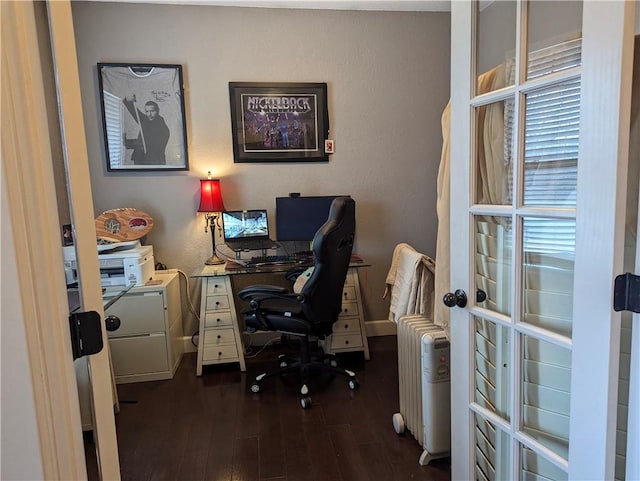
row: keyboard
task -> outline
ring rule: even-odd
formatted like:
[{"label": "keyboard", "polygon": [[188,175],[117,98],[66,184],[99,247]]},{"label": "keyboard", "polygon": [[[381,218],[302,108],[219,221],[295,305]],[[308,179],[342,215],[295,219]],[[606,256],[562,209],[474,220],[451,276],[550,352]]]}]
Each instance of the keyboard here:
[{"label": "keyboard", "polygon": [[313,262],[313,257],[308,255],[304,254],[278,255],[255,256],[248,260],[246,264],[247,267],[256,267],[274,265],[299,264],[308,264]]}]

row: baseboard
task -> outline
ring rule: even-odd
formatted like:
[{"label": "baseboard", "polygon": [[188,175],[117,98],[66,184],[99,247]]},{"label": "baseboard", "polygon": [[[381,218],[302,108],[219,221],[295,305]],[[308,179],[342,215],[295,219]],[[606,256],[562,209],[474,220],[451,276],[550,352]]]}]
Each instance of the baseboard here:
[{"label": "baseboard", "polygon": [[[196,346],[192,343],[191,336],[184,336],[180,339],[182,339],[183,347],[183,352],[187,353],[190,352],[197,352],[197,346]],[[197,342],[197,335],[194,339],[195,342]]]},{"label": "baseboard", "polygon": [[396,324],[388,319],[381,320],[367,321],[366,320],[365,325],[366,333],[367,337],[371,337],[392,335],[396,335]]}]

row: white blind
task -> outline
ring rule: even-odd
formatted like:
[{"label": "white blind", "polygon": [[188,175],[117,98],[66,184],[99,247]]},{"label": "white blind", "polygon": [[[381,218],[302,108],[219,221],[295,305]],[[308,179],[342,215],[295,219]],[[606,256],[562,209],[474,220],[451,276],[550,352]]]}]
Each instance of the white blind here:
[{"label": "white blind", "polygon": [[106,136],[107,142],[107,149],[109,153],[109,162],[112,167],[123,165],[123,133],[122,98],[105,91],[103,93]]},{"label": "white blind", "polygon": [[580,79],[575,79],[527,94],[526,100],[524,157],[525,161],[524,205],[574,207],[576,203],[577,169],[579,134],[580,100]]},{"label": "white blind", "polygon": [[[580,105],[580,79],[572,79],[527,94],[525,114],[524,165],[524,205],[546,207],[575,207],[576,203]],[[560,253],[573,257],[575,249],[575,221],[528,218],[525,227],[524,251],[549,254]],[[581,39],[577,38],[530,53],[527,75],[531,79],[581,65]],[[505,157],[513,166],[513,135],[514,103],[510,100],[505,102]],[[511,83],[514,79],[513,62],[510,62],[509,75]],[[512,193],[512,177],[508,181]]]}]

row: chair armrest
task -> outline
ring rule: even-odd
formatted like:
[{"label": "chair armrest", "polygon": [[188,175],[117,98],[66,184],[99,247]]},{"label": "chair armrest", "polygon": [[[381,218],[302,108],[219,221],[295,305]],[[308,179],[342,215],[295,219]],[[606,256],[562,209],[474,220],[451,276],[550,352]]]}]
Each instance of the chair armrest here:
[{"label": "chair armrest", "polygon": [[247,301],[252,309],[256,309],[260,308],[260,304],[265,301],[276,300],[281,300],[293,305],[298,306],[306,301],[306,297],[302,294],[290,293],[289,290],[283,287],[267,285],[255,285],[253,286],[249,286],[239,291],[238,295],[241,300]]},{"label": "chair armrest", "polygon": [[251,297],[258,295],[281,294],[286,294],[289,292],[286,288],[278,286],[266,285],[254,285],[244,288],[238,292],[239,299],[246,300]]}]

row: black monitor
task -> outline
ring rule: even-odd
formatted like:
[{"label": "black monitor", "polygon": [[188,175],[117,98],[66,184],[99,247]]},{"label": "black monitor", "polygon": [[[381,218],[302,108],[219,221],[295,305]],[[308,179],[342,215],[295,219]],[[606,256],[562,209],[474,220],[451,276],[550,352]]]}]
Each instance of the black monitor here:
[{"label": "black monitor", "polygon": [[280,197],[276,198],[276,219],[277,241],[311,241],[317,231],[327,220],[331,204],[336,197],[341,197],[340,196],[298,196]]}]

